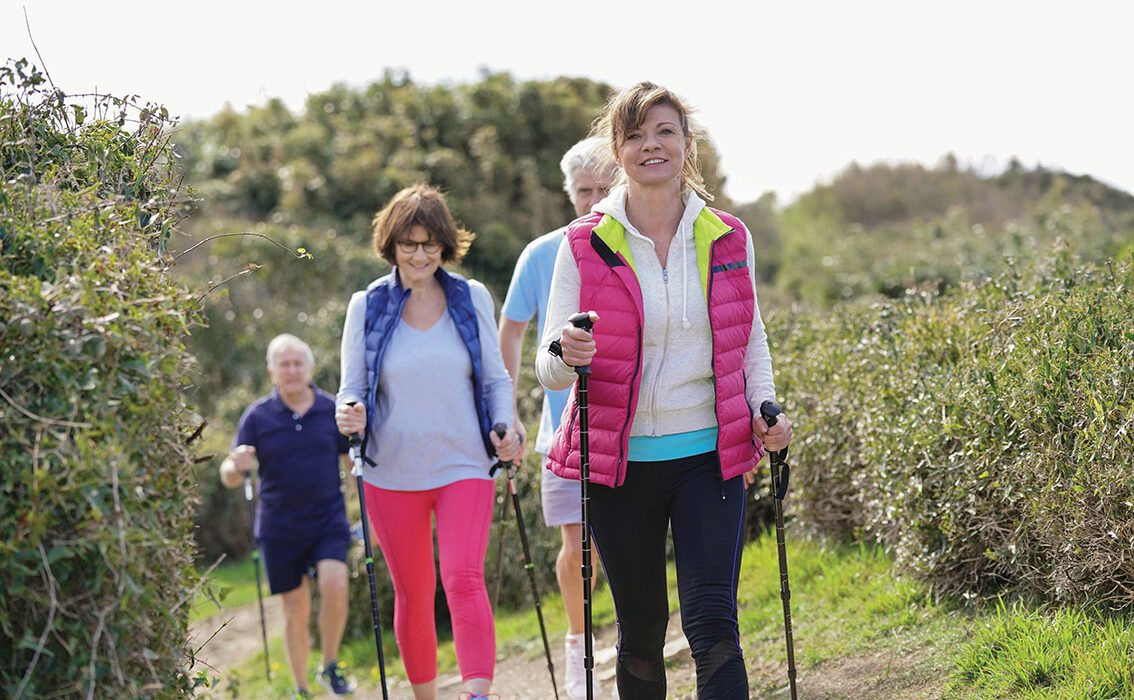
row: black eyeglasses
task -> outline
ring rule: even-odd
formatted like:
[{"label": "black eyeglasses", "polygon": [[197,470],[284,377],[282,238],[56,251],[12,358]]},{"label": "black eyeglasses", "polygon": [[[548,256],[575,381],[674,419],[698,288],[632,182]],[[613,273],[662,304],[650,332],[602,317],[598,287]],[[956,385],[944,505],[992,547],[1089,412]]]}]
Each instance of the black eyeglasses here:
[{"label": "black eyeglasses", "polygon": [[419,246],[428,254],[434,254],[440,251],[443,246],[441,242],[432,239],[424,241],[417,241],[406,239],[398,239],[396,243],[398,250],[404,254],[411,255],[415,253]]}]

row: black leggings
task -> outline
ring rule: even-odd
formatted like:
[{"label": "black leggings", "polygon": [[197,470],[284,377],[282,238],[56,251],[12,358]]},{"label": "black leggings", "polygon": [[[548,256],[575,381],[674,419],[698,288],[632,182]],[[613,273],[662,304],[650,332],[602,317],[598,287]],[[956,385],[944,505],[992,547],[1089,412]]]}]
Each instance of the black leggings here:
[{"label": "black leggings", "polygon": [[617,489],[590,484],[590,528],[611,589],[619,625],[617,680],[621,700],[662,700],[667,696],[663,650],[669,614],[666,579],[666,528],[672,527],[682,625],[696,664],[698,698],[720,700],[748,699],[747,677],[739,641],[736,599],[744,517],[744,490],[742,476],[722,483],[716,452],[663,462],[629,462],[625,484]]}]

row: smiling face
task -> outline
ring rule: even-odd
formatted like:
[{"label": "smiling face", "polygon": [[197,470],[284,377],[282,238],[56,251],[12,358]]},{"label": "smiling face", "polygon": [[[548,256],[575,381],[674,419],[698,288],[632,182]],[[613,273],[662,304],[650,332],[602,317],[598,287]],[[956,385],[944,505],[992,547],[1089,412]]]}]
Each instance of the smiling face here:
[{"label": "smiling face", "polygon": [[[432,239],[440,245],[439,251],[432,245],[428,257],[436,257],[442,263],[460,263],[476,235],[457,226],[450,213],[440,190],[423,182],[402,189],[374,216],[372,241],[375,250],[381,258],[391,265],[404,266],[406,274],[412,274],[411,261],[421,262],[419,246],[407,244],[410,239],[415,237],[420,240]],[[398,240],[406,242],[404,255],[398,254]]]},{"label": "smiling face", "polygon": [[306,390],[311,380],[312,374],[312,367],[305,353],[298,347],[286,346],[276,352],[268,369],[272,382],[284,396],[294,396]]},{"label": "smiling face", "polygon": [[641,186],[657,187],[671,184],[679,188],[682,167],[692,145],[692,138],[683,132],[679,112],[669,104],[656,104],[649,109],[641,125],[627,132],[618,150],[618,160],[631,184]]},{"label": "smiling face", "polygon": [[395,244],[395,261],[402,285],[409,287],[429,282],[440,265],[444,246],[429,234],[425,227],[415,223],[407,232],[397,237]]}]

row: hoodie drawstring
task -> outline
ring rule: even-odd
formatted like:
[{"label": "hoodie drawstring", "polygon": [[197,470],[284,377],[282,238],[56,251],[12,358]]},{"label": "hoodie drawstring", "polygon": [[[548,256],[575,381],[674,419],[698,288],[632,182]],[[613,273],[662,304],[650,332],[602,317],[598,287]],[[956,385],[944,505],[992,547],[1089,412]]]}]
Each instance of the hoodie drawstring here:
[{"label": "hoodie drawstring", "polygon": [[[682,327],[689,330],[691,323],[687,316],[688,306],[688,259],[687,242],[683,232],[687,225],[692,236],[692,220],[698,216],[704,207],[704,202],[691,192],[687,192],[683,197],[685,210],[675,236],[682,246]],[[642,236],[629,223],[625,208],[627,186],[623,184],[617,186],[602,200],[592,207],[592,211],[611,216],[627,230],[633,230],[635,234]],[[664,278],[668,282],[664,261],[661,266]]]},{"label": "hoodie drawstring", "polygon": [[682,306],[682,326],[684,330],[690,328],[691,323],[687,317],[687,245],[684,239],[683,228],[679,226],[680,241],[682,249],[682,261],[683,265],[682,270],[683,291]]}]

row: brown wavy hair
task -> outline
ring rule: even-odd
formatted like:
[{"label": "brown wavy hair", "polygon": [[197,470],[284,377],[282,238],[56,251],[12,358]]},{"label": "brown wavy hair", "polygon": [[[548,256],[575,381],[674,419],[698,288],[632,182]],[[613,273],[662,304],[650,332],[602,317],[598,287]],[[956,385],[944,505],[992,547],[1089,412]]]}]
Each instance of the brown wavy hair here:
[{"label": "brown wavy hair", "polygon": [[392,265],[396,264],[395,247],[398,239],[408,234],[413,226],[420,225],[428,232],[431,238],[440,242],[443,247],[441,258],[442,263],[460,263],[476,235],[457,226],[452,217],[440,190],[426,183],[418,183],[401,190],[374,216],[372,244],[379,257]]},{"label": "brown wavy hair", "polygon": [[[659,105],[671,106],[679,115],[681,128],[685,136],[691,137],[691,146],[682,166],[680,177],[682,191],[692,190],[708,202],[714,198],[707,190],[700,169],[697,144],[705,139],[703,131],[691,118],[691,108],[678,96],[670,90],[650,82],[643,81],[614,95],[608,102],[603,112],[593,124],[592,134],[602,137],[609,143],[612,161],[619,148],[625,141],[629,133],[641,127],[650,109]],[[624,170],[618,177],[618,183],[627,182]]]}]

